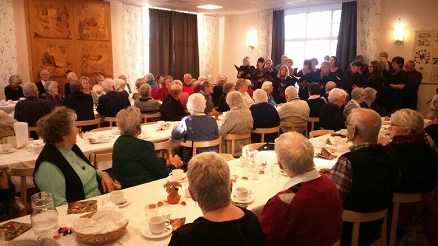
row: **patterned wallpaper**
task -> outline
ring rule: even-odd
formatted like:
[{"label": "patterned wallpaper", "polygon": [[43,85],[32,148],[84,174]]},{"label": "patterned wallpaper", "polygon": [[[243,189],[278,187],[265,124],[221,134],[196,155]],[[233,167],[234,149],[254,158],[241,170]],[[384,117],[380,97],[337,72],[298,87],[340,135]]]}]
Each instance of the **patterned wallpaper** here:
[{"label": "patterned wallpaper", "polygon": [[17,73],[17,57],[16,42],[14,22],[13,17],[13,13],[12,0],[3,0],[0,6],[0,98],[3,99],[5,98],[4,93],[4,87],[8,85],[8,80],[10,76]]},{"label": "patterned wallpaper", "polygon": [[271,58],[272,38],[273,10],[269,10],[267,11],[258,12],[258,30],[257,28],[258,36],[258,57]]},{"label": "patterned wallpaper", "polygon": [[214,61],[215,55],[215,47],[217,38],[218,28],[218,21],[217,17],[207,16],[199,14],[197,19],[198,21],[198,35],[199,57],[199,67],[200,65],[199,75],[202,76],[213,75]]},{"label": "patterned wallpaper", "polygon": [[368,62],[378,57],[380,51],[376,49],[379,36],[380,27],[381,11],[381,0],[361,0],[357,2],[357,28],[358,32],[357,45],[357,54],[365,55],[365,61]]}]

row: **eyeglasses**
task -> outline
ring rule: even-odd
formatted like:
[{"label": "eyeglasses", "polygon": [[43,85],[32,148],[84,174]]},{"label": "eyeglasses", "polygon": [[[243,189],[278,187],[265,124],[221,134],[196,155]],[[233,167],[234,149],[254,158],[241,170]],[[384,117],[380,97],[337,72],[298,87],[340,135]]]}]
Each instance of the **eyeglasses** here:
[{"label": "eyeglasses", "polygon": [[393,127],[391,126],[404,127],[401,125],[395,124],[392,122],[390,122],[390,126]]},{"label": "eyeglasses", "polygon": [[344,123],[346,126],[352,125],[354,124],[348,123],[346,120]]},{"label": "eyeglasses", "polygon": [[427,110],[429,111],[436,112],[436,109],[434,109],[428,108]]}]

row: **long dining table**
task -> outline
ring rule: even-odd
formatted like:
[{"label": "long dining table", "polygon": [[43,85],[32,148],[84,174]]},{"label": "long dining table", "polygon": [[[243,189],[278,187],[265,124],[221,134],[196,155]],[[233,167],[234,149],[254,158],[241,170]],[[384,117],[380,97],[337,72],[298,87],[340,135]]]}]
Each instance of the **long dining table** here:
[{"label": "long dining table", "polygon": [[[163,186],[171,178],[165,178],[158,180],[126,189],[123,190],[128,203],[126,207],[120,208],[124,215],[129,221],[126,231],[117,241],[108,245],[168,245],[170,239],[170,235],[155,239],[144,237],[140,231],[148,228],[144,211],[145,205],[150,204],[157,204],[162,201],[164,205],[158,208],[158,215],[167,215],[171,219],[182,218],[186,218],[185,222],[190,223],[203,214],[197,203],[185,195],[185,191],[188,186],[187,178],[181,183],[183,187],[180,190],[181,199],[179,204],[172,205],[165,202],[167,194]],[[231,175],[236,180],[233,184],[233,189],[240,187],[245,187],[251,190],[253,201],[247,204],[247,209],[259,214],[267,201],[278,192],[284,189],[284,184],[290,179],[283,174],[273,173],[272,165],[278,161],[274,151],[264,151],[260,153],[261,162],[267,163],[263,174],[259,174],[257,179],[244,179],[244,170],[239,159],[228,161],[230,169]],[[73,214],[67,215],[67,205],[57,207],[58,215],[58,227],[71,227],[79,217],[85,214]],[[63,236],[56,241],[61,245],[84,245],[77,239],[74,233],[70,235]],[[317,169],[326,168],[333,166],[337,159],[327,160],[314,157],[314,162]],[[325,135],[310,140],[315,146],[331,148],[325,144],[322,146],[319,144],[324,143],[329,139],[333,144],[334,138],[329,135]],[[12,241],[25,240],[36,240],[37,237],[31,229]],[[87,200],[97,200],[98,211],[102,204],[109,199],[109,194],[105,194]],[[24,223],[30,223],[30,215],[12,220]],[[315,147],[315,152],[321,151],[321,148]],[[338,157],[344,152],[335,152]],[[185,205],[181,204],[184,200]]]}]

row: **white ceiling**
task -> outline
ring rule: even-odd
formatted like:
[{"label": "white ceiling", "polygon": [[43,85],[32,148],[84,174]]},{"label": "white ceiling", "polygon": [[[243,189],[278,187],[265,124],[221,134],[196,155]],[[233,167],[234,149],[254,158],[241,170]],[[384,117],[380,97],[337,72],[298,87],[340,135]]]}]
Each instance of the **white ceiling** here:
[{"label": "white ceiling", "polygon": [[[264,10],[286,9],[310,6],[335,3],[343,2],[347,0],[105,0],[108,1],[114,1],[123,2],[128,4],[141,5],[159,8],[163,8],[198,13],[203,13],[209,15],[219,16],[228,15],[232,15],[256,12]],[[213,4],[223,6],[223,9],[213,10],[208,10],[198,9],[197,6],[206,4]]]}]

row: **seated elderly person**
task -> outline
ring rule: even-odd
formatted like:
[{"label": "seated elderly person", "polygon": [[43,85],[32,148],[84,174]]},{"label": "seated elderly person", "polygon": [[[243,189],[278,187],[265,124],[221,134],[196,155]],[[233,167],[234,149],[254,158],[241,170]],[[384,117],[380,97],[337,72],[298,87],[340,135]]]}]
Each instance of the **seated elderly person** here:
[{"label": "seated elderly person", "polygon": [[432,140],[435,148],[437,148],[438,142],[438,115],[437,111],[438,107],[438,94],[436,94],[433,98],[431,103],[428,109],[427,108],[427,113],[426,117],[431,121],[426,125],[425,130],[425,131],[428,135],[431,142]]},{"label": "seated elderly person", "polygon": [[[243,97],[241,93],[237,91],[233,91],[228,93],[226,100],[231,110],[228,112],[224,118],[223,124],[221,127],[219,132],[221,136],[228,134],[239,134],[248,133],[252,131],[254,121],[252,117],[251,112],[245,104]],[[240,156],[242,147],[247,144],[249,144],[249,141],[245,139],[241,140],[237,140],[235,144],[235,156]],[[225,153],[231,153],[231,141],[226,141],[221,150]]]},{"label": "seated elderly person", "polygon": [[[188,110],[191,115],[184,117],[179,124],[179,126],[172,131],[172,139],[179,140],[183,139],[183,141],[189,140],[190,141],[209,141],[219,138],[219,133],[218,126],[214,118],[204,114],[206,100],[205,100],[204,96],[198,93],[194,93],[189,97],[187,105]],[[190,148],[182,147],[181,152],[181,156],[183,161],[187,162],[190,160],[192,153],[192,149]],[[197,148],[197,153],[200,153],[210,151],[218,152],[218,148],[216,147],[201,148]]]},{"label": "seated elderly person", "polygon": [[337,88],[334,89],[329,92],[328,102],[323,105],[320,111],[319,118],[321,127],[327,130],[331,130],[338,131],[346,128],[345,123],[345,119],[342,113],[341,109],[345,102],[348,94],[344,90]]},{"label": "seated elderly person", "polygon": [[[424,120],[421,114],[411,109],[402,109],[395,112],[391,119],[391,124],[388,130],[390,131],[389,136],[391,140],[384,148],[387,152],[392,154],[398,159],[400,168],[401,179],[395,188],[395,192],[407,194],[422,193],[427,193],[433,191],[437,182],[438,156],[425,139]],[[424,223],[425,231],[432,245],[436,245],[437,239],[436,231],[430,231],[431,225],[426,223],[431,220],[424,220],[424,210],[428,207],[423,203],[418,203],[414,204],[401,204],[400,207],[398,222],[398,229],[404,230],[406,225]],[[413,233],[406,230],[408,234]]]},{"label": "seated elderly person", "polygon": [[[310,110],[309,106],[306,101],[302,100],[298,97],[298,93],[295,87],[291,86],[288,86],[285,91],[286,103],[279,107],[278,112],[281,121],[284,122],[303,123],[307,122],[309,116]],[[301,127],[299,128],[295,128],[296,132],[304,133],[305,128]],[[282,131],[285,132],[292,130],[288,127],[281,127]]]},{"label": "seated elderly person", "polygon": [[[262,89],[258,89],[253,93],[253,98],[255,102],[250,108],[251,113],[254,121],[253,125],[253,129],[260,128],[267,128],[278,127],[280,124],[280,118],[278,113],[275,107],[268,103],[268,98],[266,92]],[[264,142],[274,142],[277,137],[278,137],[278,133],[271,133],[265,135]],[[261,135],[259,134],[251,133],[251,142],[256,143],[261,142]]]},{"label": "seated elderly person", "polygon": [[157,99],[161,101],[167,100],[166,99],[171,89],[171,87],[173,79],[171,76],[165,76],[163,80],[164,86],[159,89],[157,93],[157,98],[153,98],[156,99]]},{"label": "seated elderly person", "polygon": [[[58,83],[55,81],[48,81],[44,84],[44,88],[46,92],[47,93],[42,94],[41,97],[43,99],[48,99],[51,103],[53,107],[57,107],[62,106],[63,101],[64,97],[59,92],[58,87]],[[73,81],[69,83],[71,84]]]},{"label": "seated elderly person", "polygon": [[251,84],[251,81],[246,79],[238,79],[236,82],[236,91],[238,91],[242,96],[244,100],[245,105],[248,107],[255,103],[254,102],[250,95],[249,96],[248,89]]},{"label": "seated elderly person", "polygon": [[273,84],[271,81],[266,81],[262,84],[261,89],[263,90],[267,93],[268,103],[275,107],[277,106],[276,102],[275,101],[272,94],[274,89]]},{"label": "seated elderly person", "polygon": [[128,91],[125,90],[126,86],[126,81],[122,79],[114,79],[114,87],[116,92],[124,93],[129,99],[129,95]]},{"label": "seated elderly person", "polygon": [[[75,111],[77,116],[77,121],[91,120],[95,119],[93,104],[93,99],[91,94],[86,94],[82,92],[82,87],[83,88],[82,84],[79,78],[79,81],[72,81],[70,84],[70,88],[71,94],[66,96],[63,102],[63,105]],[[95,126],[86,126],[82,127],[82,131],[89,131],[96,128],[96,124]]]},{"label": "seated elderly person", "polygon": [[140,95],[140,98],[135,99],[134,104],[135,106],[139,108],[142,113],[154,113],[159,112],[160,106],[161,108],[161,103],[151,97],[151,86],[148,84],[142,84],[138,90]]},{"label": "seated elderly person", "polygon": [[370,87],[366,87],[364,90],[364,101],[361,103],[360,104],[361,108],[368,108],[372,109],[378,113],[381,117],[385,117],[390,116],[390,114],[386,112],[383,108],[379,106],[377,102],[376,103],[377,92],[376,90]]},{"label": "seated elderly person", "polygon": [[219,97],[222,95],[223,91],[223,85],[228,82],[228,81],[227,77],[223,74],[219,74],[216,79],[216,83],[213,88],[213,93],[211,94],[214,106],[217,107],[218,107]]},{"label": "seated elderly person", "polygon": [[200,89],[200,94],[201,94],[205,97],[206,101],[206,105],[204,113],[211,116],[218,116],[219,114],[220,113],[216,111],[214,107],[211,94],[213,93],[213,84],[208,80],[204,80],[201,82]]},{"label": "seated elderly person", "polygon": [[207,152],[195,156],[189,163],[187,175],[189,186],[189,191],[193,200],[197,202],[202,211],[203,217],[198,218],[191,223],[182,226],[172,233],[172,237],[169,245],[249,245],[254,246],[261,245],[265,245],[264,235],[256,216],[251,212],[243,208],[237,207],[231,203],[231,190],[230,171],[227,162],[222,157],[215,153]]},{"label": "seated elderly person", "polygon": [[221,112],[225,112],[231,110],[226,102],[226,100],[227,94],[231,91],[235,91],[235,87],[233,83],[227,82],[222,86],[223,92],[223,94],[219,97],[218,106],[218,111]]},{"label": "seated elderly person", "polygon": [[314,149],[311,143],[302,135],[295,132],[289,132],[281,135],[277,140],[275,147],[279,165],[291,179],[284,185],[285,189],[267,201],[259,218],[263,230],[266,236],[266,245],[332,245],[338,241],[341,237],[342,231],[342,216],[343,208],[336,187],[330,179],[324,175],[319,175],[316,169],[313,161],[314,153]]},{"label": "seated elderly person", "polygon": [[351,99],[345,106],[343,112],[344,117],[347,119],[349,114],[353,111],[352,110],[362,107],[360,105],[364,100],[364,96],[365,96],[363,88],[357,87],[359,88],[354,88],[351,93]]},{"label": "seated elderly person", "polygon": [[[139,98],[140,97],[139,92],[140,91],[138,91],[141,85],[146,83],[146,80],[143,78],[138,78],[135,82],[135,87],[133,91],[132,99],[135,100]],[[152,90],[151,92],[151,97],[152,95]],[[158,86],[157,87],[158,89]]]},{"label": "seated elderly person", "polygon": [[103,81],[106,79],[101,75],[97,75],[95,81],[96,79],[96,84],[92,87],[92,91],[93,91],[100,97],[102,95],[106,94],[106,93],[103,88]]},{"label": "seated elderly person", "polygon": [[12,75],[9,79],[9,85],[4,88],[4,95],[5,93],[6,100],[11,100],[15,101],[20,99],[18,98],[24,97],[23,90],[21,86],[20,85],[22,82],[22,80],[20,76],[16,75]]},{"label": "seated elderly person", "polygon": [[168,94],[166,98],[161,105],[160,110],[162,120],[167,121],[179,121],[184,117],[187,115],[179,99],[182,91],[182,87],[178,85],[172,85]]},{"label": "seated elderly person", "polygon": [[102,84],[104,91],[105,91],[105,95],[100,96],[98,101],[97,112],[101,115],[108,117],[115,117],[119,111],[126,108],[130,106],[130,103],[127,95],[126,94],[115,91],[114,82],[112,79],[105,79]]},{"label": "seated elderly person", "polygon": [[321,92],[323,95],[320,96],[323,97],[327,102],[328,100],[328,96],[331,90],[332,90],[336,88],[336,83],[332,81],[328,81],[326,85],[325,84],[325,88],[324,92]]},{"label": "seated elderly person", "polygon": [[55,206],[58,206],[77,201],[101,195],[99,188],[100,183],[104,192],[111,192],[115,188],[112,180],[108,174],[97,170],[92,166],[87,158],[75,143],[78,130],[75,125],[76,115],[73,110],[63,107],[58,107],[49,114],[40,119],[37,124],[39,128],[39,134],[46,143],[35,163],[34,178],[35,185],[39,190],[51,192],[53,195]]},{"label": "seated elderly person", "polygon": [[[158,91],[160,90],[160,86],[157,83],[153,75],[154,74],[148,73],[142,78],[144,79],[144,83],[147,83],[151,88],[151,97],[154,99],[158,99]],[[139,88],[138,86],[137,88]]]},{"label": "seated elderly person", "polygon": [[[98,94],[93,91],[92,90],[90,86],[90,78],[86,76],[81,76],[80,78],[79,76],[78,82],[82,85],[80,91],[84,94],[89,94],[92,96],[93,102],[94,105],[97,106],[98,100]],[[71,89],[71,85],[72,83],[70,81],[70,91]],[[65,98],[64,99],[65,101]]]},{"label": "seated elderly person", "polygon": [[158,157],[155,151],[153,143],[138,138],[142,131],[141,126],[142,123],[140,110],[134,106],[131,106],[126,109],[121,110],[117,115],[117,125],[122,135],[115,141],[113,148],[113,170],[115,178],[120,182],[123,188],[128,188],[137,185],[160,179],[167,177],[174,168],[178,168],[182,166],[182,160],[176,155],[170,160],[167,166],[166,164],[166,160]]},{"label": "seated elderly person", "polygon": [[[187,110],[187,104],[188,98],[190,94],[189,93],[184,91],[183,89],[180,96],[181,97],[179,97],[181,105],[183,106],[184,110]],[[182,87],[182,89],[183,87],[184,89],[183,84],[180,80],[173,80],[172,83],[172,85],[178,85]]]},{"label": "seated elderly person", "polygon": [[[319,114],[322,107],[326,102],[324,98],[320,96],[320,88],[318,83],[314,82],[308,86],[308,89],[309,97],[307,101],[310,109],[309,117],[318,118],[319,118]],[[314,125],[314,130],[319,130],[320,126],[319,122],[315,122]],[[308,126],[309,132],[311,128],[311,124],[309,122]]]}]

